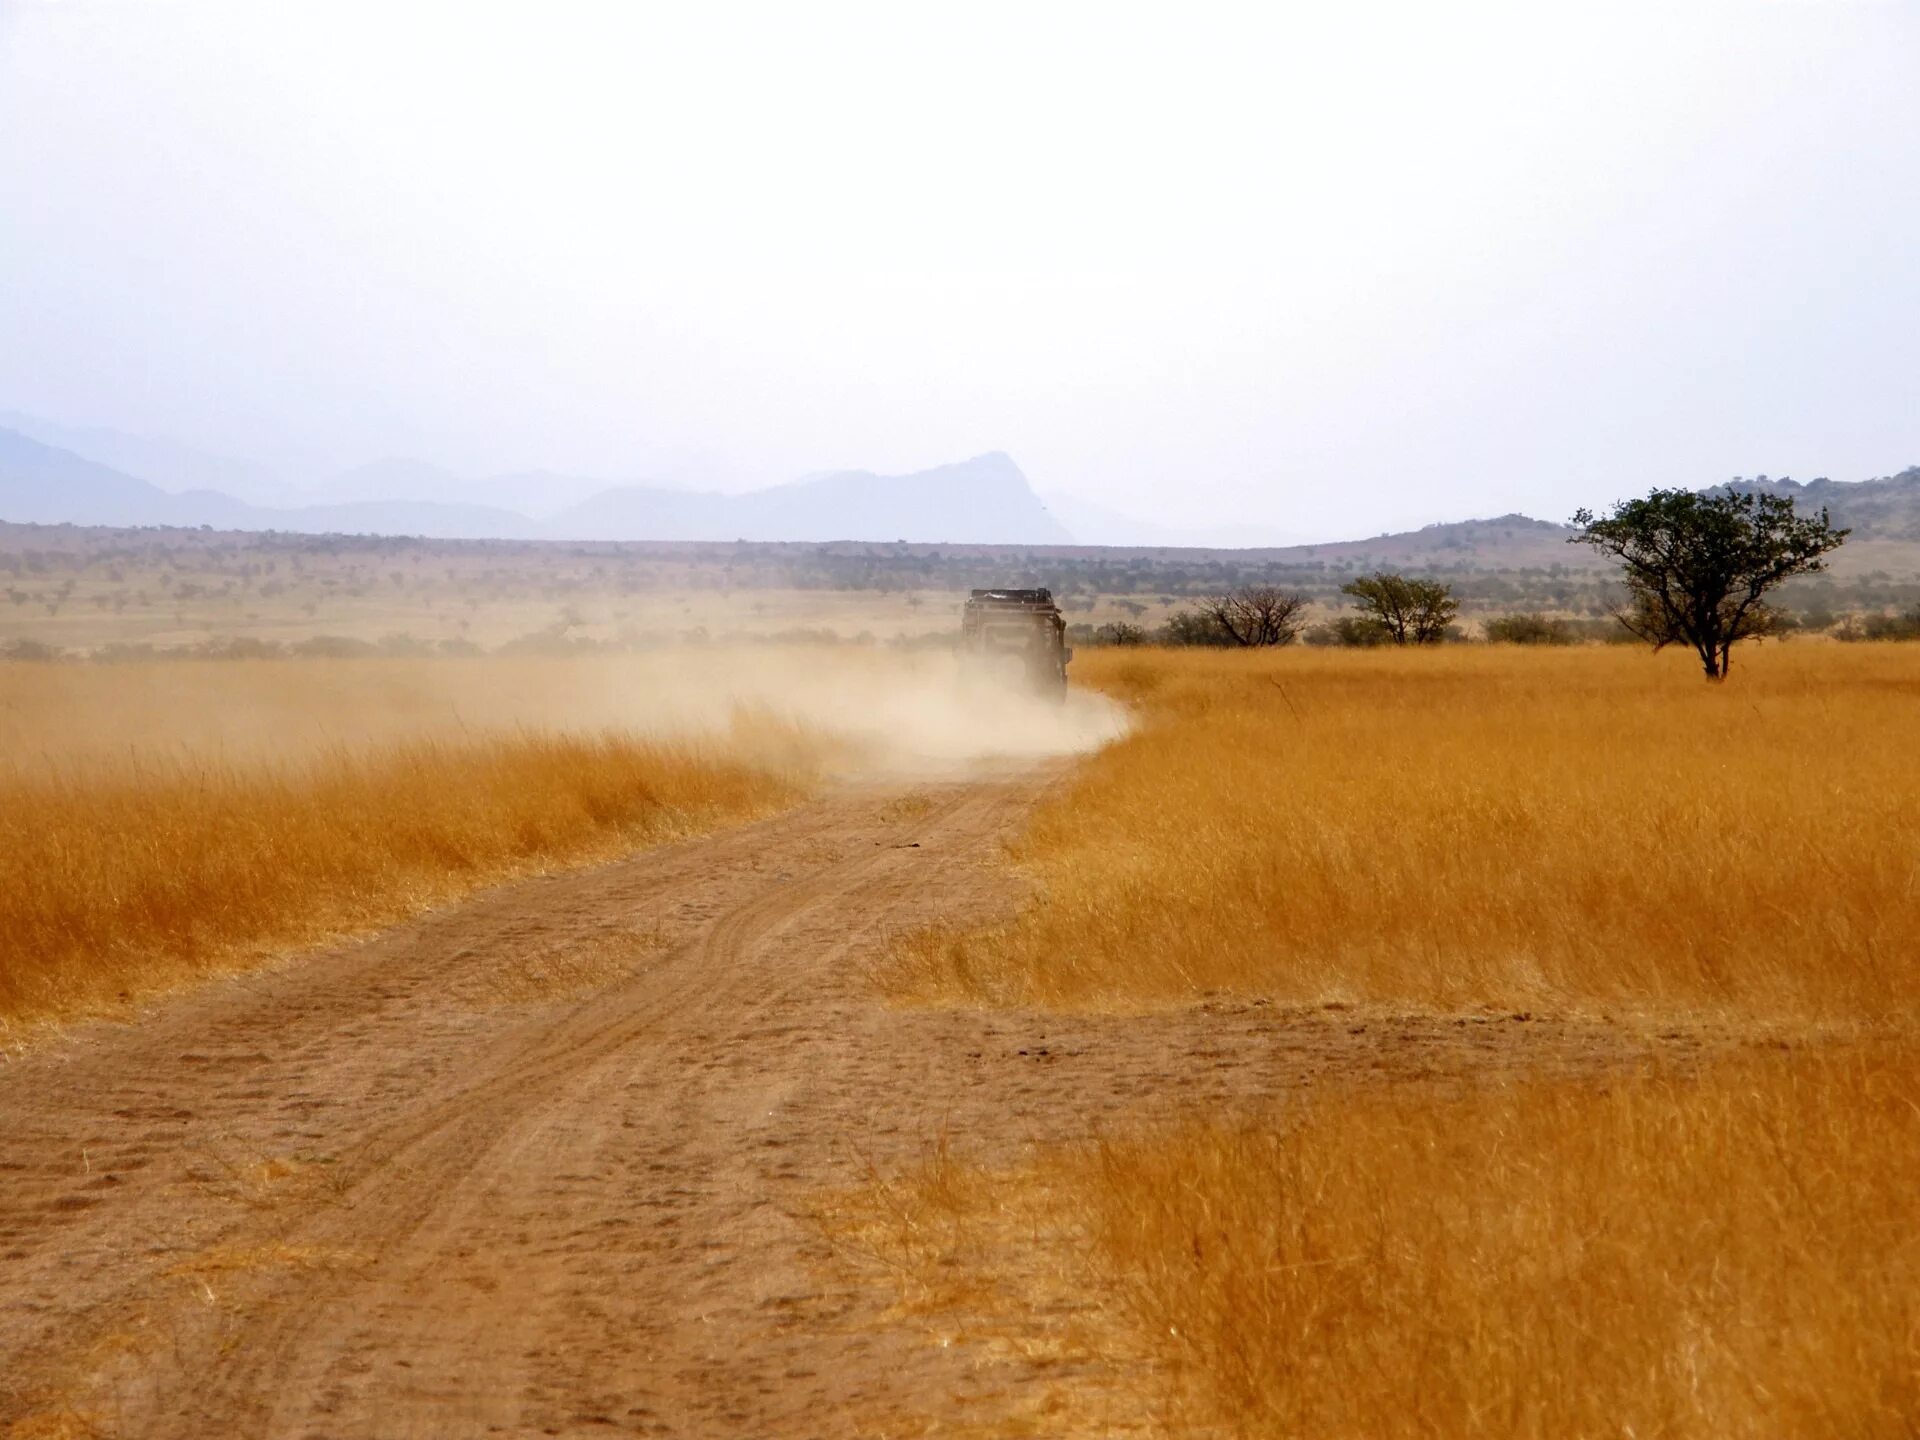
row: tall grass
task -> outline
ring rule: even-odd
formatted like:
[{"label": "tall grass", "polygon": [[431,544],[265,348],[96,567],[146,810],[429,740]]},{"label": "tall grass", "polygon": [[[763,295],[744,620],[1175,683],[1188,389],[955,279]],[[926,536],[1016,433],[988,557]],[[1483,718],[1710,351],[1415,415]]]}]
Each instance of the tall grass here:
[{"label": "tall grass", "polygon": [[952,655],[905,655],[868,646],[686,646],[613,656],[144,662],[90,665],[0,664],[0,1023],[81,1012],[278,947],[385,920],[528,866],[569,862],[761,812],[827,775],[965,774],[983,757],[1065,755],[1087,750],[1123,727],[1118,706],[1091,694],[1054,706],[1032,697],[982,696],[957,685]]},{"label": "tall grass", "polygon": [[1728,686],[1706,687],[1684,661],[1614,650],[1232,655],[1094,652],[1077,675],[1133,702],[1140,722],[1043,807],[1015,852],[1036,883],[1033,901],[997,929],[925,934],[900,944],[886,979],[922,999],[1119,1009],[1180,1003],[1219,990],[1303,1001],[1621,1011],[1823,1040],[1739,1054],[1695,1073],[1533,1078],[1508,1085],[1382,1087],[1341,1075],[1284,1111],[1251,1094],[1239,1121],[1205,1115],[1042,1152],[1014,1171],[981,1170],[948,1153],[906,1176],[879,1177],[840,1211],[923,1323],[1107,1380],[1124,1395],[1118,1409],[1073,1396],[1097,1434],[1129,1405],[1171,1433],[1285,1436],[1891,1436],[1920,1434],[1920,1055],[1914,1036],[1920,948],[1920,657],[1889,647],[1769,646],[1746,657]]},{"label": "tall grass", "polygon": [[84,1013],[238,963],[265,951],[387,921],[526,868],[586,859],[752,815],[795,798],[803,783],[804,738],[766,724],[755,733],[694,744],[653,744],[622,736],[521,732],[320,751],[277,766],[181,755],[41,767],[0,777],[0,1035],[8,1024]]},{"label": "tall grass", "polygon": [[1612,649],[1240,654],[1094,651],[1076,661],[1076,677],[1133,702],[1143,724],[1082,766],[1072,784],[1039,813],[1016,853],[1038,883],[1035,901],[1010,924],[986,933],[924,936],[902,946],[889,983],[924,999],[1128,1007],[1229,990],[1296,1000],[1681,1010],[1869,1020],[1914,1014],[1920,929],[1920,762],[1920,657],[1900,648],[1808,646],[1756,648],[1727,686],[1706,686],[1677,659]]},{"label": "tall grass", "polygon": [[1604,1084],[1547,1079],[1490,1091],[1364,1090],[1325,1093],[1290,1114],[1053,1150],[1017,1172],[970,1172],[947,1157],[892,1183],[860,1237],[935,1326],[1110,1377],[1169,1433],[1285,1437],[1895,1437],[1920,1429],[1920,1232],[1911,1221],[1920,1183],[1920,1060],[1911,1049],[1844,1048],[1824,1055],[1734,1059],[1691,1079],[1643,1075]]},{"label": "tall grass", "polygon": [[1561,1083],[1448,1101],[1390,1093],[1345,1096],[1277,1129],[1202,1127],[1173,1138],[1102,1147],[1079,1175],[1102,1271],[1134,1326],[1189,1381],[1188,1410],[1257,1435],[1901,1436],[1920,1426],[1920,1236],[1911,1219],[1920,1184],[1920,1066],[1914,1055],[1871,1054],[1736,1064],[1696,1081],[1644,1079],[1604,1088]]}]

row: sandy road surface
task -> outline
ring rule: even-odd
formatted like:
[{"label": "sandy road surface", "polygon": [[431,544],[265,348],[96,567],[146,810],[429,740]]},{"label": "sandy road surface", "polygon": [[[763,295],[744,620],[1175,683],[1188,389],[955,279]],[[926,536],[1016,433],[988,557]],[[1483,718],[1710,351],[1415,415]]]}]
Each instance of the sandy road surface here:
[{"label": "sandy road surface", "polygon": [[808,1198],[917,1151],[942,1131],[1009,1148],[1172,1104],[1191,1106],[1307,1082],[1330,1069],[1411,1075],[1617,1054],[1619,1037],[1569,1026],[1374,1018],[1240,1006],[1134,1021],[887,1010],[871,996],[863,965],[891,927],[986,914],[1010,899],[998,844],[1056,771],[1041,770],[900,795],[850,791],[769,821],[591,870],[508,886],[371,940],[192,993],[132,1025],[96,1026],[0,1067],[0,1433],[136,1436],[890,1435],[990,1418],[1025,1382],[1017,1358],[989,1364],[883,1321],[885,1299],[834,1280]]}]

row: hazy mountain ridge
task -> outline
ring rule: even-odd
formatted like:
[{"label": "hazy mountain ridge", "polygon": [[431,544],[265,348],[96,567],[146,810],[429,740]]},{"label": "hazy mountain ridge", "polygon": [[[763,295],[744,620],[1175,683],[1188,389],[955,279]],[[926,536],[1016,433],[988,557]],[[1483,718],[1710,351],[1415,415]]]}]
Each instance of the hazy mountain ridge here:
[{"label": "hazy mountain ridge", "polygon": [[218,491],[205,489],[171,493],[149,482],[11,430],[0,429],[0,518],[31,523],[124,526],[164,525],[242,530],[280,529],[306,533],[418,534],[451,539],[476,538],[541,539],[539,525],[516,512],[476,505],[397,500],[275,508],[251,504]]},{"label": "hazy mountain ridge", "polygon": [[1785,477],[1736,478],[1715,490],[1740,490],[1792,497],[1797,510],[1804,514],[1825,507],[1834,525],[1853,529],[1857,537],[1886,540],[1920,540],[1920,466],[1912,466],[1896,474],[1854,482],[1836,481],[1823,477],[1804,483]]},{"label": "hazy mountain ridge", "polygon": [[540,524],[569,507],[585,501],[608,488],[605,480],[547,471],[523,471],[469,478],[440,466],[405,458],[386,458],[343,471],[314,486],[300,498],[300,505],[389,503],[396,497],[435,504],[477,506],[515,514]]},{"label": "hazy mountain ridge", "polygon": [[1072,544],[1073,536],[1048,510],[1010,456],[992,451],[961,462],[892,478],[865,471],[845,471],[736,495],[635,486],[610,489],[554,517],[547,526],[556,538],[803,541],[862,540],[935,540],[956,543]]},{"label": "hazy mountain ridge", "polygon": [[[999,451],[902,477],[851,470],[738,495],[637,486],[608,488],[543,520],[506,507],[445,498],[489,483],[468,484],[446,470],[413,461],[381,461],[339,477],[334,502],[277,507],[258,506],[208,488],[172,494],[147,481],[11,430],[0,430],[0,520],[121,526],[168,525],[304,532],[414,534],[442,539],[709,540],[829,541],[846,539],[1067,544],[1074,538],[1046,508],[1011,458]],[[433,499],[372,498],[410,481],[439,491]],[[535,474],[500,478],[529,485],[579,479]]]},{"label": "hazy mountain ridge", "polygon": [[35,441],[13,430],[0,430],[0,516],[10,520],[44,524],[65,523],[120,526],[189,523],[173,517],[180,513],[175,498],[151,484],[69,451]]},{"label": "hazy mountain ridge", "polygon": [[[544,488],[556,501],[597,481],[533,472],[470,482],[440,467],[407,459],[375,462],[338,476],[325,503],[265,507],[205,486],[174,493],[104,462],[0,428],[0,521],[128,527],[156,525],[519,541],[878,543],[1025,546],[1039,552],[1096,548],[1125,552],[1237,552],[1274,560],[1472,568],[1584,568],[1591,558],[1565,547],[1571,527],[1518,514],[1435,524],[1421,529],[1346,541],[1265,545],[1258,530],[1225,530],[1251,543],[1221,544],[1205,529],[1172,531],[1140,522],[1142,540],[1120,539],[1131,518],[1062,496],[1062,508],[1088,522],[1091,533],[1079,536],[1036,492],[1010,456],[996,451],[909,475],[888,477],[856,470],[820,474],[771,488],[734,494],[643,485],[604,487],[539,519],[511,506],[474,502],[474,490],[516,494]],[[1920,541],[1920,466],[1862,481],[1738,478],[1707,490],[1748,489],[1791,495],[1804,510],[1823,506],[1859,540],[1884,545]],[[437,492],[430,498],[376,498],[410,481]],[[118,434],[74,430],[76,436]]]},{"label": "hazy mountain ridge", "polygon": [[298,491],[274,468],[255,461],[210,453],[173,440],[137,435],[107,427],[66,425],[11,411],[0,411],[0,427],[50,447],[65,450],[170,492],[211,491],[253,504],[278,505],[299,503]]}]

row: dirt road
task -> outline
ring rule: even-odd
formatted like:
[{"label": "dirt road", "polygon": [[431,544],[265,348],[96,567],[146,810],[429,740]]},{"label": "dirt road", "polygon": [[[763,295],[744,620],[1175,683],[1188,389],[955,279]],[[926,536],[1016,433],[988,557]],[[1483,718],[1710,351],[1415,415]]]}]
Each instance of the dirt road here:
[{"label": "dirt road", "polygon": [[1044,770],[910,793],[839,793],[773,820],[591,870],[507,886],[374,939],[194,992],[129,1025],[97,1025],[0,1067],[0,1430],[25,1435],[353,1437],[651,1434],[686,1436],[888,1435],[985,1422],[1029,1379],[1018,1356],[984,1360],[886,1320],[886,1298],[834,1279],[810,1199],[951,1133],[1006,1150],[1167,1105],[1206,1105],[1310,1081],[1328,1069],[1414,1075],[1616,1053],[1619,1039],[1571,1026],[1380,1018],[1238,1006],[1130,1021],[888,1010],[871,993],[863,968],[891,928],[988,915],[1011,898],[998,844],[1056,772]]}]

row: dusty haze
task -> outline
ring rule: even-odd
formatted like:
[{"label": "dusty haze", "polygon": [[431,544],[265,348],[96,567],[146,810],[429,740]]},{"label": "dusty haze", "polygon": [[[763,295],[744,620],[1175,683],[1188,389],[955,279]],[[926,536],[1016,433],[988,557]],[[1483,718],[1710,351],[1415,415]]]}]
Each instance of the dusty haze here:
[{"label": "dusty haze", "polygon": [[7,666],[0,676],[0,750],[17,776],[185,760],[276,763],[404,739],[456,739],[517,729],[581,732],[616,731],[646,738],[725,739],[732,750],[759,742],[777,763],[789,751],[842,777],[955,777],[992,762],[1066,756],[1091,750],[1125,732],[1125,711],[1106,696],[1075,688],[1060,702],[964,676],[953,654],[869,650],[859,646],[688,646],[614,657],[152,663],[128,665]]}]

